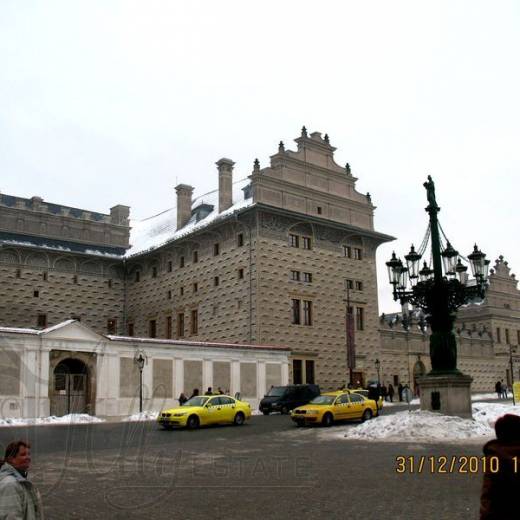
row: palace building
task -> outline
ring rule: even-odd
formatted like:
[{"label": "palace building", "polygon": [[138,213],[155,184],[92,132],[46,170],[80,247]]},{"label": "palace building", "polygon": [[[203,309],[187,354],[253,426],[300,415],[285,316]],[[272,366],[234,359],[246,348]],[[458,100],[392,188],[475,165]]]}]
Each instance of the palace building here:
[{"label": "palace building", "polygon": [[[379,245],[394,238],[373,229],[374,206],[369,194],[358,193],[350,165],[338,166],[328,136],[302,130],[293,152],[280,143],[268,166],[262,168],[256,159],[251,173],[235,178],[234,161],[222,157],[217,164],[218,191],[193,198],[194,187],[184,184],[176,186],[176,207],[139,222],[129,222],[130,208],[117,204],[108,215],[50,203],[38,197],[26,199],[0,193],[0,280],[3,296],[0,302],[0,327],[45,331],[71,319],[103,338],[123,337],[128,344],[159,340],[212,344],[271,345],[290,348],[287,371],[279,370],[280,376],[267,376],[264,366],[249,374],[257,379],[259,396],[265,389],[266,381],[316,382],[326,390],[345,383],[347,376],[347,309],[352,317],[355,340],[354,378],[363,382],[371,375],[380,344],[375,253]],[[192,380],[211,385],[213,379],[210,368],[200,368]],[[60,360],[78,358],[71,342],[67,342],[58,355]],[[49,396],[57,379],[55,373],[49,373]],[[84,368],[94,382],[95,363]],[[150,369],[162,370],[155,361]]]}]

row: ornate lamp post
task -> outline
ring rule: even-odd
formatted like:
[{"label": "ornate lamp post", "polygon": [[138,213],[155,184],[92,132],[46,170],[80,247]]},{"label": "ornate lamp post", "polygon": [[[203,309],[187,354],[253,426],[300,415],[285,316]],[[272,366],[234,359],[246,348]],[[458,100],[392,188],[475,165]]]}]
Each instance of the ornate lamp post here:
[{"label": "ornate lamp post", "polygon": [[139,412],[142,413],[143,409],[143,371],[146,359],[140,351],[139,355],[134,358],[134,360],[138,368],[139,372]]},{"label": "ornate lamp post", "polygon": [[377,373],[378,382],[378,386],[380,386],[380,367],[381,363],[380,363],[379,359],[376,359],[375,361],[375,365]]},{"label": "ornate lamp post", "polygon": [[[412,246],[410,252],[404,256],[406,265],[393,253],[391,258],[386,264],[388,268],[389,280],[393,287],[393,300],[400,300],[401,304],[409,303],[422,309],[431,330],[430,343],[431,372],[423,380],[432,376],[444,376],[445,390],[450,386],[463,387],[462,380],[453,377],[460,376],[467,379],[467,395],[472,378],[465,376],[457,369],[457,356],[456,339],[453,329],[457,309],[477,297],[483,298],[485,293],[489,262],[475,244],[472,254],[465,258],[455,250],[445,235],[438,221],[437,215],[440,209],[436,202],[434,182],[428,175],[428,181],[424,183],[427,193],[428,205],[425,209],[429,215],[429,224],[426,234],[418,251]],[[426,404],[426,398],[421,391],[421,408],[425,409],[442,410],[448,413],[460,414],[447,409],[443,405],[452,400],[439,388],[432,390],[431,403]],[[431,261],[420,268],[420,262],[431,241]],[[463,260],[470,264],[474,279],[469,280]],[[465,405],[462,415],[468,415],[467,406],[471,412],[470,402]],[[438,387],[442,379],[437,379],[434,386]],[[440,236],[446,240],[445,246]],[[444,404],[441,398],[444,393]]]}]

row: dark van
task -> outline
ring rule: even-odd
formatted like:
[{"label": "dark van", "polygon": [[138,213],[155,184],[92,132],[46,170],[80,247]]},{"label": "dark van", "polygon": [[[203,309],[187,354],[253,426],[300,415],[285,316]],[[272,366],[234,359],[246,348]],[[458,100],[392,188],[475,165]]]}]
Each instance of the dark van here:
[{"label": "dark van", "polygon": [[259,409],[265,416],[272,412],[280,412],[283,414],[287,414],[293,409],[299,406],[306,404],[320,394],[319,386],[314,384],[298,384],[300,385],[277,386],[273,386],[260,402]]}]

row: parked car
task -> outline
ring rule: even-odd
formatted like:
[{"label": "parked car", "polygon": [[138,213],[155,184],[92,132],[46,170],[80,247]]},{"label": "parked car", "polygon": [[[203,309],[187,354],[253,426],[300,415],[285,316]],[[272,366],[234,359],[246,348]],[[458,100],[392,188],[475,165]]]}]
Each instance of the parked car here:
[{"label": "parked car", "polygon": [[341,391],[326,393],[318,396],[306,405],[295,408],[290,416],[297,426],[303,426],[307,424],[321,424],[324,426],[331,426],[335,421],[344,420],[360,419],[363,421],[369,420],[378,413],[376,402],[370,399],[367,399],[354,391],[345,390]]},{"label": "parked car", "polygon": [[314,384],[298,384],[300,385],[277,386],[273,386],[260,402],[259,410],[265,415],[269,415],[272,412],[278,411],[283,414],[287,414],[296,407],[303,405],[307,403],[320,394],[319,386]]},{"label": "parked car", "polygon": [[251,417],[251,409],[249,403],[241,401],[232,397],[225,395],[219,395],[217,396],[197,396],[190,399],[182,406],[161,411],[158,416],[157,421],[164,429],[171,429],[175,426],[186,427],[190,429],[194,429],[200,426],[216,424],[230,424],[241,425]]}]

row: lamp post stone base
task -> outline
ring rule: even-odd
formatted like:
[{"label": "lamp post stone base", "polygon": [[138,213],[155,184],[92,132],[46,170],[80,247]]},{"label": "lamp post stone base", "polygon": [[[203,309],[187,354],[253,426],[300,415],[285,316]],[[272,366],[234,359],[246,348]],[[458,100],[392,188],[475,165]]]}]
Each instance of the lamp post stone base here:
[{"label": "lamp post stone base", "polygon": [[467,375],[454,373],[454,374],[425,375],[417,379],[420,390],[420,409],[435,412],[446,415],[457,416],[464,418],[472,418],[471,395],[471,385],[473,378]]}]

